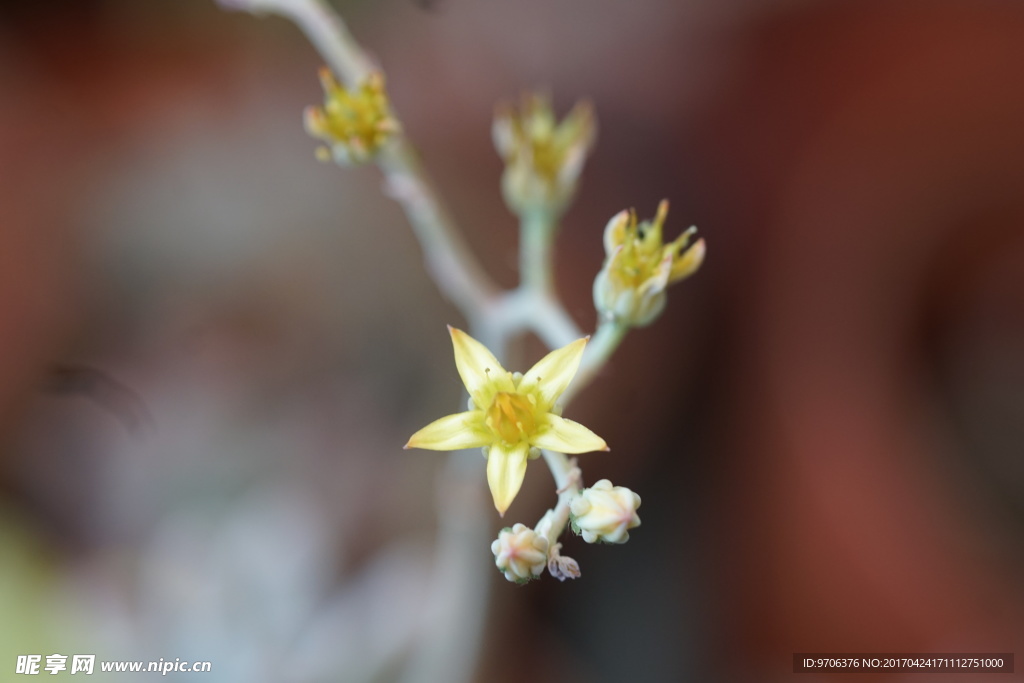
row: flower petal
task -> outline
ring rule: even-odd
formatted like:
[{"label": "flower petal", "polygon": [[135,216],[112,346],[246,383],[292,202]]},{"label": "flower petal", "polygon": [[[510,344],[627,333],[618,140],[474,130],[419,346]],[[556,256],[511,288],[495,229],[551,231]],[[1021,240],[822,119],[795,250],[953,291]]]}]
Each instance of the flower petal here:
[{"label": "flower petal", "polygon": [[486,408],[497,391],[513,392],[514,387],[510,374],[501,365],[490,351],[482,344],[464,332],[449,325],[449,331],[452,339],[457,369],[467,390],[478,407]]},{"label": "flower petal", "polygon": [[409,440],[404,448],[418,448],[443,451],[482,447],[493,442],[494,436],[484,423],[484,417],[482,411],[470,411],[442,417],[416,432]]},{"label": "flower petal", "polygon": [[518,386],[520,393],[537,392],[541,399],[537,408],[544,410],[548,410],[565,390],[576,373],[589,337],[577,340],[559,349],[552,351],[534,365],[523,377]]},{"label": "flower petal", "polygon": [[528,443],[521,443],[511,448],[501,442],[492,445],[488,456],[487,469],[487,478],[495,506],[502,517],[519,491],[525,477],[529,448]]},{"label": "flower petal", "polygon": [[659,204],[655,218],[649,222],[643,236],[643,242],[649,245],[653,248],[658,248],[662,246],[663,242],[663,225],[669,209],[669,203],[667,199],[663,199]]},{"label": "flower petal", "polygon": [[706,246],[703,238],[696,242],[674,262],[672,268],[669,280],[675,282],[682,280],[696,272],[701,265],[704,259],[706,251]]},{"label": "flower petal", "polygon": [[627,226],[630,221],[630,213],[626,210],[622,210],[610,219],[605,228],[603,238],[606,254],[610,256],[617,249],[622,246],[626,236]]},{"label": "flower petal", "polygon": [[673,264],[673,255],[667,250],[658,264],[651,272],[650,277],[642,283],[638,289],[638,294],[642,297],[654,295],[665,290],[668,284]]},{"label": "flower petal", "polygon": [[571,454],[575,454],[608,449],[606,442],[585,426],[573,421],[552,414],[547,416],[549,427],[531,439],[531,445],[541,448]]}]

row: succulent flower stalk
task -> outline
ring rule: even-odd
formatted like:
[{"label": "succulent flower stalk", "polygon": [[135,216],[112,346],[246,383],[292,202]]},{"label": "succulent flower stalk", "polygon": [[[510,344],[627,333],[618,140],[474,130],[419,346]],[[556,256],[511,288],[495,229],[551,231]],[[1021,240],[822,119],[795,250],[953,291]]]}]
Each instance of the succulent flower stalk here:
[{"label": "succulent flower stalk", "polygon": [[496,509],[503,516],[523,483],[528,460],[538,457],[542,448],[572,454],[608,449],[605,441],[585,426],[562,417],[557,401],[577,371],[587,340],[583,338],[549,353],[524,374],[507,372],[485,346],[461,330],[449,327],[458,372],[470,396],[470,407],[468,411],[442,417],[412,435],[405,447],[435,450],[454,450],[483,447],[487,457],[487,478]]}]

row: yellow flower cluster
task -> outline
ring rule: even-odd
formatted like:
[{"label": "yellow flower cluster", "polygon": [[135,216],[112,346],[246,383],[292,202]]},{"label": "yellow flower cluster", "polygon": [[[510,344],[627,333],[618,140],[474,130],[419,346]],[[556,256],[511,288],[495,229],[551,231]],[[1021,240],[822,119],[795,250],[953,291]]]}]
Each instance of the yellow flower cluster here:
[{"label": "yellow flower cluster", "polygon": [[605,317],[630,326],[643,326],[653,321],[664,307],[666,299],[665,289],[669,284],[685,279],[697,271],[703,261],[706,249],[704,240],[700,239],[690,246],[690,240],[697,230],[693,226],[671,243],[665,244],[663,240],[663,226],[669,207],[666,199],[659,204],[657,216],[651,221],[637,222],[635,211],[622,211],[611,219],[605,228],[604,239],[606,261],[594,283],[594,298],[597,309]]},{"label": "yellow flower cluster", "polygon": [[376,72],[371,74],[355,90],[350,90],[339,84],[329,69],[323,67],[318,74],[325,93],[324,106],[308,106],[304,113],[305,128],[310,135],[324,141],[328,146],[318,148],[317,155],[323,162],[332,159],[339,163],[360,163],[370,160],[401,128],[392,114],[389,99],[385,90],[383,76]]},{"label": "yellow flower cluster", "polygon": [[578,103],[560,123],[556,119],[548,99],[539,95],[526,95],[520,112],[508,107],[499,108],[492,129],[495,146],[507,165],[502,180],[502,189],[506,202],[513,211],[520,215],[537,209],[559,213],[566,207],[575,191],[584,162],[596,139],[596,123],[591,106],[586,103]]}]

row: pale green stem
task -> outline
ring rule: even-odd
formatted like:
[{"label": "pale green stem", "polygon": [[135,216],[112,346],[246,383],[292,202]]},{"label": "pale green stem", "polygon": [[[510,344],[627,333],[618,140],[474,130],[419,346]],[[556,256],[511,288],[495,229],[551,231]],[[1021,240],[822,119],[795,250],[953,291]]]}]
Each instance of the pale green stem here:
[{"label": "pale green stem", "polygon": [[373,62],[360,47],[339,15],[323,0],[216,0],[223,8],[245,11],[255,14],[274,13],[288,18],[300,28],[321,55],[330,68],[349,86],[354,86],[362,82],[374,69]]},{"label": "pale green stem", "polygon": [[497,296],[497,289],[483,271],[465,243],[434,189],[411,146],[401,137],[381,150],[377,160],[387,179],[387,192],[402,206],[424,252],[427,270],[443,294],[460,310],[471,325],[483,318]]},{"label": "pale green stem", "polygon": [[526,288],[518,288],[497,298],[486,312],[481,327],[492,332],[496,336],[514,336],[526,330],[531,330],[551,349],[562,347],[584,336],[582,332],[561,305],[551,296],[543,295]]},{"label": "pale green stem", "polygon": [[559,348],[581,338],[583,334],[559,302],[552,297],[543,297],[530,303],[531,314],[529,318],[530,327],[539,338],[551,349]]},{"label": "pale green stem", "polygon": [[582,333],[557,298],[554,285],[553,241],[557,230],[557,217],[548,211],[538,209],[524,214],[520,222],[520,247],[519,264],[521,281],[519,287],[495,299],[485,314],[481,327],[495,332],[497,336],[513,337],[526,330],[532,331],[551,349],[562,347],[581,337]]},{"label": "pale green stem", "polygon": [[520,288],[545,297],[554,296],[553,273],[552,243],[557,230],[556,220],[549,211],[534,210],[526,213],[521,217],[519,266],[520,270]]},{"label": "pale green stem", "polygon": [[581,490],[580,471],[565,454],[553,451],[542,450],[542,455],[552,474],[559,492],[556,506],[546,514],[538,524],[536,530],[547,538],[549,549],[553,547],[568,524],[571,503],[579,494]]},{"label": "pale green stem", "polygon": [[552,349],[564,346],[581,337],[581,333],[558,299],[554,284],[553,240],[558,230],[558,214],[540,208],[526,213],[521,217],[520,236],[520,287],[505,300],[508,310],[503,311],[515,325],[516,320],[521,326],[530,329]]},{"label": "pale green stem", "polygon": [[572,382],[562,396],[562,402],[566,404],[591,382],[617,348],[629,330],[629,326],[612,320],[603,320],[591,338],[587,346],[578,371]]}]

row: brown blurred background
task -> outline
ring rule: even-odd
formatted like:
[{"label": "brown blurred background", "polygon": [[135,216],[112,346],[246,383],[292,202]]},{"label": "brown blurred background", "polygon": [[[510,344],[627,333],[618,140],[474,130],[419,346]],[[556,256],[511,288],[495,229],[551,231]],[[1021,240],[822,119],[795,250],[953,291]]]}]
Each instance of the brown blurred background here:
[{"label": "brown blurred background", "polygon": [[[488,136],[494,103],[546,87],[562,112],[580,97],[595,102],[600,140],[560,239],[557,282],[577,322],[593,329],[590,284],[601,263],[603,223],[625,206],[649,217],[661,197],[670,198],[669,235],[697,223],[710,246],[704,270],[672,291],[664,317],[633,335],[570,412],[607,438],[613,452],[583,456],[588,480],[608,477],[641,493],[643,525],[622,548],[565,543],[584,575],[570,586],[549,579],[518,589],[495,575],[480,681],[520,681],[525,657],[536,681],[789,680],[794,652],[1016,652],[1024,658],[1024,96],[1024,4],[1002,0],[845,2],[710,0],[689,2],[385,0],[335,4],[387,71],[394,103],[471,242],[499,282],[515,284],[515,229],[497,191],[501,167]],[[368,630],[402,629],[401,590],[370,599],[323,644],[302,634],[391,579],[415,594],[410,577],[432,542],[435,454],[402,452],[405,436],[459,400],[444,324],[462,322],[432,288],[400,211],[380,194],[377,173],[319,165],[300,124],[302,107],[318,100],[317,55],[284,20],[221,12],[211,0],[0,3],[0,483],[2,670],[13,671],[13,654],[96,651],[101,659],[189,656],[214,662],[212,681],[288,680],[283,651],[301,642],[308,662],[340,658]],[[51,389],[59,362],[99,369],[138,397],[153,420],[152,434],[125,429],[125,404]],[[513,512],[526,522],[551,502],[548,473],[534,466]],[[333,680],[366,680],[356,668]],[[540,350],[527,343],[523,365]]]}]

